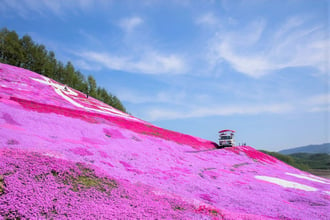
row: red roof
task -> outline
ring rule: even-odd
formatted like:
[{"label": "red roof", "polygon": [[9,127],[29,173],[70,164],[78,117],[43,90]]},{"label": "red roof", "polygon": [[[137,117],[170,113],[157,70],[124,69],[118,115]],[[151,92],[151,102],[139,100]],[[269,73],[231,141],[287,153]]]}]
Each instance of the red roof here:
[{"label": "red roof", "polygon": [[226,129],[228,130],[223,130],[219,131],[219,133],[230,132],[235,133],[235,131],[233,130]]}]

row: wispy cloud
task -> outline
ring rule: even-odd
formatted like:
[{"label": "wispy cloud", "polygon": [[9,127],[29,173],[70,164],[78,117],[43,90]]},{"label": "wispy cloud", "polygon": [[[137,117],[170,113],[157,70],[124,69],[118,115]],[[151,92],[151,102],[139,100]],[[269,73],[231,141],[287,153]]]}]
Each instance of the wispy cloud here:
[{"label": "wispy cloud", "polygon": [[86,62],[85,60],[79,59],[80,60],[75,60],[74,63],[77,67],[84,70],[93,71],[98,71],[102,68],[100,66],[91,64]]},{"label": "wispy cloud", "polygon": [[167,90],[156,91],[152,93],[144,94],[138,91],[134,91],[126,88],[117,90],[118,95],[120,93],[120,97],[123,101],[135,104],[151,104],[149,103],[156,104],[172,104],[170,105],[179,104],[183,104],[188,98],[187,94],[185,91]]},{"label": "wispy cloud", "polygon": [[127,55],[125,56],[113,55],[109,53],[103,53],[91,51],[86,51],[78,54],[81,58],[85,59],[85,62],[94,63],[98,64],[106,68],[116,70],[125,71],[133,73],[152,74],[182,74],[187,71],[187,67],[185,62],[183,58],[177,55],[173,54],[162,54],[155,51],[149,50],[142,54],[132,54],[131,56]]},{"label": "wispy cloud", "polygon": [[320,94],[308,98],[304,101],[303,102],[304,106],[306,106],[306,110],[307,108],[309,112],[328,112],[326,113],[330,114],[330,94]]},{"label": "wispy cloud", "polygon": [[110,5],[111,1],[103,0],[96,1],[90,0],[74,0],[70,1],[64,0],[58,0],[54,1],[48,0],[2,0],[0,9],[4,12],[12,10],[20,16],[24,18],[29,18],[31,14],[36,13],[42,15],[48,15],[49,12],[54,14],[58,16],[62,16],[65,13],[69,11],[71,14],[79,10],[83,11],[87,11],[97,6],[97,5],[101,8]]},{"label": "wispy cloud", "polygon": [[252,115],[268,113],[277,114],[285,113],[289,112],[293,110],[293,106],[289,104],[285,104],[279,103],[281,104],[273,104],[245,105],[220,106],[206,107],[197,107],[184,110],[177,110],[162,108],[154,108],[147,111],[144,117],[148,120],[152,121],[161,120],[179,119],[190,118],[195,118],[215,116],[219,116],[242,115]]},{"label": "wispy cloud", "polygon": [[[302,101],[297,99],[296,101],[292,101],[275,102],[266,104],[262,104],[258,102],[246,104],[241,103],[233,104],[219,104],[217,105],[208,103],[204,105],[190,105],[187,97],[181,97],[183,98],[179,101],[186,104],[184,108],[178,105],[173,105],[170,109],[163,106],[160,108],[156,107],[148,109],[149,108],[144,109],[144,114],[140,116],[150,121],[167,120],[191,118],[196,118],[220,116],[243,115],[275,114],[286,114],[296,112],[330,112],[330,94],[320,94],[307,97]],[[203,106],[209,106],[207,107],[201,107]]]},{"label": "wispy cloud", "polygon": [[202,25],[210,25],[212,26],[217,24],[218,23],[218,19],[216,17],[213,13],[208,12],[208,13],[202,15],[198,17],[197,18],[195,22],[197,23],[195,24]]},{"label": "wispy cloud", "polygon": [[320,94],[318,95],[317,95],[310,97],[307,99],[306,99],[305,103],[309,105],[330,105],[330,94]]},{"label": "wispy cloud", "polygon": [[119,25],[123,30],[127,32],[131,32],[132,31],[143,23],[143,19],[139,17],[135,16],[136,17],[125,18],[121,20],[120,19]]},{"label": "wispy cloud", "polygon": [[239,31],[219,33],[212,41],[209,52],[209,57],[212,65],[217,62],[226,61],[237,71],[246,75],[257,78],[278,70],[289,67],[295,67],[310,66],[324,73],[326,71],[328,59],[326,53],[329,49],[329,38],[326,33],[326,29],[325,25],[321,25],[307,26],[305,20],[297,17],[289,19],[280,27],[272,31],[268,30],[265,20],[257,21],[251,23]]}]

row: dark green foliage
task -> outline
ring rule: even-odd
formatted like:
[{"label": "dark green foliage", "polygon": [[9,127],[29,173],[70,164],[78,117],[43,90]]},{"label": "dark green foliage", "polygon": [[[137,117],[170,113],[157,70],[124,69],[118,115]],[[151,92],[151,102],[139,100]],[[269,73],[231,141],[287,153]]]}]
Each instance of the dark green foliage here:
[{"label": "dark green foliage", "polygon": [[89,94],[94,97],[96,97],[97,93],[97,90],[96,81],[90,74],[88,77],[87,83],[88,81]]},{"label": "dark green foliage", "polygon": [[309,145],[300,147],[292,148],[284,150],[279,151],[279,153],[287,155],[298,153],[308,153],[312,154],[325,153],[330,154],[330,143],[325,143],[323,144],[313,145]]},{"label": "dark green foliage", "polygon": [[261,149],[262,152],[275,157],[280,160],[290,165],[302,170],[319,169],[325,169],[330,170],[330,155],[325,153],[319,153],[315,154],[307,153],[297,153],[288,155],[284,155],[276,152],[270,152],[262,150]]},{"label": "dark green foliage", "polygon": [[295,158],[290,156],[281,154],[276,152],[272,152],[261,150],[260,151],[276,158],[292,166],[301,170],[305,170],[306,171],[310,169],[310,168],[307,164],[303,163]]},{"label": "dark green foliage", "polygon": [[296,153],[294,154],[290,154],[290,156],[301,163],[306,164],[311,168],[314,169],[329,169],[330,171],[330,155],[325,153],[309,154],[311,153]]},{"label": "dark green foliage", "polygon": [[121,111],[126,112],[125,108],[117,97],[108,92],[103,88],[98,87],[95,79],[89,74],[87,81],[83,74],[74,68],[73,64],[69,62],[64,65],[60,61],[56,60],[54,51],[47,51],[44,45],[35,44],[29,35],[25,35],[20,39],[16,32],[4,28],[0,30],[0,62],[24,68],[46,76],[71,87],[88,95],[100,100]]},{"label": "dark green foliage", "polygon": [[18,66],[20,66],[21,62],[20,61],[23,57],[22,48],[20,43],[19,38],[16,32],[11,32],[6,29],[3,29],[0,34],[0,58],[1,60],[5,60],[13,65]]}]

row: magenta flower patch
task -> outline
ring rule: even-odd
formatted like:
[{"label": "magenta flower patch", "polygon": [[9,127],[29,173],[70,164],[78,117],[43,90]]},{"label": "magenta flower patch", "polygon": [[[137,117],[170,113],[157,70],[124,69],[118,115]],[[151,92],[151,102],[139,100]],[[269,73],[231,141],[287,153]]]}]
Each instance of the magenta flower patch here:
[{"label": "magenta flower patch", "polygon": [[0,219],[163,219],[318,219],[330,219],[330,181],[296,169],[260,152],[249,146],[242,146],[215,150],[215,144],[203,139],[160,128],[121,112],[91,97],[87,99],[85,95],[71,88],[64,90],[64,85],[30,71],[0,63]]}]

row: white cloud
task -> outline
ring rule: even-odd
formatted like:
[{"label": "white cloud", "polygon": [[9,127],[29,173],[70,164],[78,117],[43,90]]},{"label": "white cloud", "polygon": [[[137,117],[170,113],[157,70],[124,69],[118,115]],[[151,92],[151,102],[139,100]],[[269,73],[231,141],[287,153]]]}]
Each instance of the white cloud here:
[{"label": "white cloud", "polygon": [[330,94],[320,94],[308,98],[304,101],[303,102],[302,104],[305,105],[306,109],[308,109],[309,112],[326,112],[330,113]]},{"label": "white cloud", "polygon": [[34,13],[42,15],[47,16],[50,12],[58,16],[62,16],[64,13],[69,11],[71,14],[79,10],[83,11],[87,11],[95,7],[105,8],[107,6],[111,4],[111,1],[103,0],[96,1],[90,0],[73,0],[69,1],[65,0],[58,0],[54,1],[50,0],[3,0],[1,3],[1,9],[4,12],[12,10],[20,16],[24,18],[29,18]]},{"label": "white cloud", "polygon": [[129,18],[125,18],[121,20],[120,19],[119,25],[123,30],[127,32],[131,32],[132,31],[143,23],[143,20],[139,17],[133,17]]},{"label": "white cloud", "polygon": [[10,10],[14,10],[19,16],[26,18],[28,16],[28,12],[31,10],[24,6],[27,3],[23,2],[20,3],[20,2],[16,0],[3,0],[5,1],[1,2],[1,10],[2,14],[4,14],[8,11]]},{"label": "white cloud", "polygon": [[231,64],[233,68],[240,72],[256,78],[264,75],[268,73],[273,67],[272,63],[271,63],[261,55],[255,54],[253,54],[245,56],[240,55],[234,51],[233,50],[230,44],[223,42],[217,48],[219,53],[221,53],[221,58],[225,60]]},{"label": "white cloud", "polygon": [[322,107],[311,107],[309,110],[309,112],[328,112],[329,114],[330,110],[330,107],[328,106],[324,106]]},{"label": "white cloud", "polygon": [[304,20],[297,17],[292,17],[288,19],[284,25],[274,34],[273,38],[277,40],[282,40],[288,32],[293,30],[297,28],[303,24],[304,22]]},{"label": "white cloud", "polygon": [[215,18],[214,14],[210,13],[207,13],[197,18],[195,22],[197,23],[195,24],[202,25],[214,25],[218,23],[218,21],[216,17]]},{"label": "white cloud", "polygon": [[177,55],[173,54],[166,55],[150,50],[144,53],[140,54],[136,54],[131,56],[116,56],[108,53],[104,53],[89,51],[84,52],[77,54],[82,58],[90,62],[94,63],[99,64],[109,69],[124,71],[135,73],[152,74],[182,74],[187,71],[187,67],[183,58]]},{"label": "white cloud", "polygon": [[[167,102],[173,107],[169,108],[164,107],[158,108],[143,109],[144,113],[142,117],[149,121],[166,120],[190,118],[196,118],[220,116],[243,115],[273,114],[284,114],[296,112],[330,112],[330,94],[321,94],[308,97],[303,101],[297,99],[296,101],[289,101],[278,103],[261,104],[260,102],[252,102],[248,104],[236,104],[232,105],[227,103],[216,105],[203,102],[202,105],[192,105],[189,103],[188,96],[180,97],[180,104],[185,103],[185,108],[179,106],[179,103]],[[199,107],[201,106],[208,106],[206,107]]]},{"label": "white cloud", "polygon": [[306,99],[305,103],[309,105],[330,105],[330,94],[321,94],[317,95],[310,97]]},{"label": "white cloud", "polygon": [[115,93],[120,94],[120,99],[123,101],[135,104],[146,104],[150,103],[165,104],[163,103],[170,104],[180,104],[184,103],[187,98],[187,96],[186,92],[182,91],[169,91],[165,90],[157,92],[152,93],[144,94],[138,91],[134,91],[126,88],[122,89],[120,89]]},{"label": "white cloud", "polygon": [[327,52],[330,48],[329,44],[330,42],[329,38],[326,34],[326,29],[325,25],[306,26],[304,20],[296,17],[289,19],[280,27],[271,31],[267,29],[266,23],[263,20],[250,23],[246,28],[233,32],[221,32],[214,38],[210,46],[209,52],[209,58],[211,66],[223,61],[228,62],[235,70],[249,76],[257,78],[283,68],[292,67],[299,67],[308,66],[316,69],[323,73],[327,71],[329,59]]},{"label": "white cloud", "polygon": [[240,105],[228,106],[222,105],[224,106],[197,107],[193,108],[184,110],[180,110],[176,111],[171,109],[167,109],[163,108],[159,109],[154,109],[146,110],[146,114],[144,118],[151,121],[162,120],[176,119],[191,118],[205,117],[214,116],[218,116],[241,115],[251,115],[267,113],[278,114],[290,112],[294,109],[290,104],[275,104],[263,105],[252,104],[250,105]]},{"label": "white cloud", "polygon": [[100,66],[91,64],[87,62],[84,60],[79,59],[79,60],[74,61],[74,63],[78,68],[79,70],[79,68],[84,70],[93,71],[98,71],[102,68]]}]

